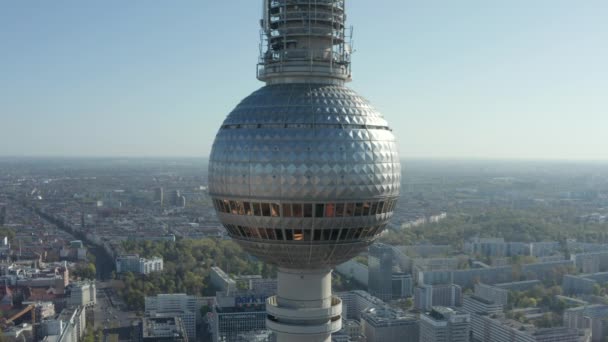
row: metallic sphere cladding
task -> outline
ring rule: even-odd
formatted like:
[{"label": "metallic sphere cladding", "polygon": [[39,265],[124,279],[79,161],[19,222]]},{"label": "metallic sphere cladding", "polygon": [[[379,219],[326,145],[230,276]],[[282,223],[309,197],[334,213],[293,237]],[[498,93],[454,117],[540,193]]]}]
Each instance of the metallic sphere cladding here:
[{"label": "metallic sphere cladding", "polygon": [[391,217],[399,194],[401,169],[395,138],[383,117],[363,98],[343,85],[304,83],[287,83],[265,86],[244,99],[227,117],[216,137],[212,150],[209,168],[209,188],[219,218],[231,237],[247,251],[263,261],[292,269],[314,269],[335,266],[357,255],[376,239],[386,226]]}]

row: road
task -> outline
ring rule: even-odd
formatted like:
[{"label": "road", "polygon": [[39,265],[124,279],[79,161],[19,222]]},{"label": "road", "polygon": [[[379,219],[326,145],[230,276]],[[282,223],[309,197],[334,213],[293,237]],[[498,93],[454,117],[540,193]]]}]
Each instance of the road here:
[{"label": "road", "polygon": [[97,287],[97,304],[94,308],[94,325],[95,329],[101,328],[105,329],[130,326],[137,318],[134,312],[126,312],[121,309],[115,294],[109,283],[105,282],[97,281],[96,285]]}]

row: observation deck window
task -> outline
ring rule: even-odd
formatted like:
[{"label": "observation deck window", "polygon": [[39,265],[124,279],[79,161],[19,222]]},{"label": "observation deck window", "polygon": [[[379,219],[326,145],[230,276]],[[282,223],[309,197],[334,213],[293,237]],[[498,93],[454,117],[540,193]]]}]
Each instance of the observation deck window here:
[{"label": "observation deck window", "polygon": [[354,216],[362,216],[363,203],[356,203],[355,205],[355,209]]},{"label": "observation deck window", "polygon": [[260,203],[253,203],[254,215],[255,216],[261,216],[261,208]]},{"label": "observation deck window", "polygon": [[262,203],[262,216],[266,217],[270,217],[271,215],[270,204],[268,203]]},{"label": "observation deck window", "polygon": [[303,217],[303,215],[302,204],[294,204],[292,205],[293,213],[293,217]]},{"label": "observation deck window", "polygon": [[346,208],[344,216],[348,217],[352,217],[354,214],[354,203],[347,203],[346,206]]},{"label": "observation deck window", "polygon": [[321,203],[317,203],[315,206],[315,217],[320,218],[324,217],[324,209],[325,205]]},{"label": "observation deck window", "polygon": [[283,204],[282,206],[283,212],[283,216],[286,217],[292,217],[292,211],[291,204]]},{"label": "observation deck window", "polygon": [[274,217],[280,217],[280,205],[277,203],[271,203],[271,216]]},{"label": "observation deck window", "polygon": [[309,203],[305,204],[304,205],[304,217],[313,217],[313,205]]}]

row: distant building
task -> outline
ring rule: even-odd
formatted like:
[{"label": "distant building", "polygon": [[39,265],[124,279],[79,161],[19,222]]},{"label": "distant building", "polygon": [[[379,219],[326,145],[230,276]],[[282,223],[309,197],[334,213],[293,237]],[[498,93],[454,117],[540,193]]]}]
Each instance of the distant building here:
[{"label": "distant building", "polygon": [[595,287],[603,284],[608,282],[608,272],[603,272],[599,273],[578,275],[564,275],[562,282],[562,288],[564,293],[570,295],[577,294],[575,295],[589,294],[593,294]]},{"label": "distant building", "polygon": [[189,342],[185,327],[180,317],[172,317],[154,318],[146,317],[142,319],[141,330],[142,342]]},{"label": "distant building", "polygon": [[364,286],[369,287],[369,267],[359,262],[354,259],[352,259],[335,267],[335,271],[346,277],[346,278],[355,280],[358,283]]},{"label": "distant building", "polygon": [[601,251],[597,251],[584,253],[574,254],[571,255],[570,258],[574,263],[576,267],[580,272],[585,273],[596,273],[601,272],[608,271],[608,250]]},{"label": "distant building", "polygon": [[154,202],[155,202],[159,203],[161,207],[164,206],[164,189],[161,187],[159,187],[154,190]]},{"label": "distant building", "polygon": [[75,283],[71,283],[68,287],[69,296],[67,300],[68,305],[77,306],[88,307],[96,305],[97,301],[96,296],[96,287],[95,282],[79,282]]},{"label": "distant building", "polygon": [[404,273],[396,257],[396,254],[402,254],[399,250],[392,246],[380,243],[375,243],[369,247],[368,260],[369,271],[367,284],[369,293],[374,296],[386,301],[399,298],[410,297],[413,291],[413,281],[411,275]]},{"label": "distant building", "polygon": [[576,329],[572,329],[565,327],[560,327],[543,329],[539,329],[530,324],[523,324],[517,321],[506,319],[501,316],[495,316],[471,314],[473,338],[474,341],[513,342],[579,342],[583,332]]},{"label": "distant building", "polygon": [[464,296],[463,301],[462,311],[467,313],[474,314],[498,314],[503,313],[503,305],[487,299],[475,295],[471,296]]},{"label": "distant building", "polygon": [[0,226],[2,226],[6,224],[7,218],[6,220],[7,214],[7,209],[5,205],[0,205]]},{"label": "distant building", "polygon": [[604,342],[607,335],[608,337],[608,305],[589,305],[565,310],[563,315],[564,325],[569,328],[580,329],[590,329],[592,336],[591,342]]},{"label": "distant building", "polygon": [[509,292],[508,290],[498,287],[490,285],[484,284],[478,283],[480,284],[475,284],[474,290],[475,296],[482,298],[488,301],[491,301],[497,304],[504,306],[508,305]]},{"label": "distant building", "polygon": [[158,272],[163,270],[163,259],[158,257],[150,259],[141,258],[136,254],[132,254],[128,255],[121,255],[116,258],[116,273],[124,273],[129,272],[143,274],[148,274],[154,272]]},{"label": "distant building", "polygon": [[267,297],[263,295],[248,293],[235,293],[229,294],[223,293],[219,293],[216,297],[216,304],[213,308],[213,312],[211,324],[212,332],[212,341],[217,342],[240,341],[242,336],[249,335],[261,336],[261,339],[256,339],[256,341],[266,341],[267,336],[266,321],[266,301]]},{"label": "distant building", "polygon": [[145,297],[145,317],[152,318],[169,318],[179,317],[183,323],[189,341],[196,341],[196,327],[197,319],[200,315],[200,308],[196,297],[183,294],[161,294],[151,297]]},{"label": "distant building", "polygon": [[466,313],[459,313],[452,309],[444,307],[434,307],[431,311],[420,316],[420,342],[470,342],[470,315]]},{"label": "distant building", "polygon": [[236,285],[236,281],[223,271],[221,268],[215,266],[211,267],[210,278],[211,284],[218,290],[224,292],[229,292],[227,293],[235,292],[237,287]]},{"label": "distant building", "polygon": [[537,280],[529,280],[525,281],[522,281],[503,283],[492,285],[498,288],[510,291],[526,291],[532,289],[537,286],[542,284],[541,281]]},{"label": "distant building", "polygon": [[336,294],[342,301],[343,311],[342,317],[347,319],[360,320],[362,312],[371,309],[380,309],[388,305],[385,302],[378,298],[373,296],[366,291],[358,290],[353,291],[336,293]]},{"label": "distant building", "polygon": [[380,309],[368,309],[361,314],[362,332],[365,337],[367,342],[419,342],[419,321],[415,316],[406,314],[400,311],[385,307]]},{"label": "distant building", "polygon": [[464,244],[465,253],[490,257],[498,257],[522,255],[531,255],[531,247],[529,243],[517,242],[507,242],[502,238],[474,238]]},{"label": "distant building", "polygon": [[454,307],[462,305],[462,290],[460,286],[453,284],[446,285],[425,285],[415,288],[414,303],[416,309],[423,311],[430,311],[433,307],[438,306]]},{"label": "distant building", "polygon": [[60,314],[50,319],[43,320],[40,325],[42,338],[42,342],[77,342],[81,341],[86,331],[86,310],[82,307],[65,308]]},{"label": "distant building", "polygon": [[393,299],[397,298],[401,298],[410,297],[413,295],[413,280],[411,274],[399,273],[392,273],[392,297]]},{"label": "distant building", "polygon": [[392,281],[393,263],[393,250],[391,246],[380,243],[376,243],[369,246],[368,261],[369,273],[368,290],[371,295],[379,298],[385,301],[390,301],[393,297]]}]

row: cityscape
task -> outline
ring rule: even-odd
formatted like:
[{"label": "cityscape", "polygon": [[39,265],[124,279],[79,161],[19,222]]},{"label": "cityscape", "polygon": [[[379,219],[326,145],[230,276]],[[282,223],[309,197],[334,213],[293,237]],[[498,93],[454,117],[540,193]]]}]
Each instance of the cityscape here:
[{"label": "cityscape", "polygon": [[[3,228],[2,265],[2,308],[5,339],[59,341],[72,333],[74,340],[153,341],[170,332],[175,340],[228,341],[267,341],[272,335],[266,328],[265,301],[277,292],[276,268],[250,256],[231,240],[217,218],[207,182],[207,161],[198,159],[65,159],[60,161],[22,158],[3,158],[0,162],[0,222]],[[403,160],[402,193],[387,231],[370,248],[336,267],[332,275],[334,292],[343,302],[343,328],[331,337],[337,341],[604,341],[608,329],[608,165],[590,163]]]},{"label": "cityscape", "polygon": [[[575,61],[575,55],[596,56],[605,51],[590,43],[604,32],[596,27],[604,7],[571,9],[565,2],[519,14],[517,2],[497,12],[486,6],[477,15],[466,13],[474,7],[426,7],[404,1],[384,15],[375,11],[389,7],[335,0],[257,0],[255,14],[249,1],[238,4],[177,4],[173,7],[109,2],[105,6],[59,3],[56,8],[0,4],[0,22],[6,22],[18,39],[7,40],[7,69],[31,67],[28,73],[6,72],[7,84],[0,139],[0,342],[576,342],[608,342],[608,165],[602,133],[601,78],[573,78],[578,93],[558,94],[571,84],[542,75],[542,66],[558,65],[564,55],[556,52],[556,61],[538,64],[544,54],[567,40],[574,48],[563,74],[571,77],[594,65],[593,58]],[[448,76],[464,92],[452,94],[433,83],[434,72],[415,74],[416,65],[407,66],[420,88],[405,96],[406,73],[400,68],[414,61],[415,33],[426,40],[444,29],[440,50],[444,60],[472,60],[484,84],[504,67],[502,94],[487,96],[486,89],[460,87],[459,69],[431,57],[418,64]],[[205,47],[204,95],[194,94],[197,64],[179,58],[197,58],[193,21],[211,27],[216,27],[202,35]],[[408,113],[407,103],[423,93],[441,92],[441,100],[423,113]],[[248,60],[239,54],[254,41],[259,44],[255,75],[244,75],[238,69]],[[352,21],[364,23],[362,49],[372,53],[356,66]],[[406,12],[410,36],[366,24],[401,20],[397,12]],[[51,70],[67,66],[77,71],[42,87]],[[478,35],[480,13],[492,14],[485,39]],[[204,103],[205,112],[189,118],[188,98]],[[492,45],[503,60],[482,61],[484,45]],[[432,117],[433,110],[454,104],[453,117]],[[472,28],[467,37],[451,42],[453,27]],[[82,106],[77,115],[59,113],[68,101]],[[350,88],[360,68],[366,88]],[[516,66],[502,48],[510,45],[521,65]],[[551,20],[570,23],[567,32],[552,26]],[[537,63],[525,72],[526,50]],[[471,23],[443,16],[448,12],[455,17],[471,15]],[[77,42],[80,52],[70,54],[71,45],[57,42]],[[528,93],[518,99],[509,96],[528,87]],[[168,69],[165,77],[143,74]],[[531,84],[511,78],[525,73]],[[547,32],[560,36],[553,47]],[[243,12],[256,26],[242,24]],[[257,88],[240,87],[255,78]],[[456,46],[475,42],[477,50]],[[41,51],[45,53],[24,53],[25,46]],[[185,122],[178,131],[167,123]],[[501,15],[519,20],[517,28]],[[539,26],[541,11],[550,19]],[[15,127],[27,121],[28,133]],[[514,40],[530,43],[523,51]],[[65,63],[53,53],[63,50]],[[496,118],[480,117],[488,109]],[[364,95],[370,91],[378,108]],[[218,13],[232,12],[228,21]]]}]

